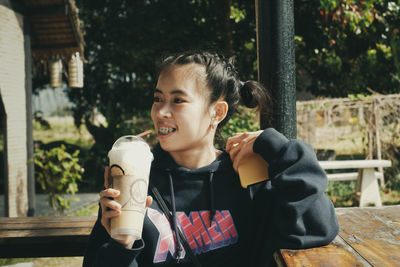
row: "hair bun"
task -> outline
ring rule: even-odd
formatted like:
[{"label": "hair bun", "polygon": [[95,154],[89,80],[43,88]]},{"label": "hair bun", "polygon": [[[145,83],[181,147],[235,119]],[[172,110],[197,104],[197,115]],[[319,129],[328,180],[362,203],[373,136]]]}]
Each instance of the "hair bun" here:
[{"label": "hair bun", "polygon": [[264,89],[259,83],[255,81],[250,80],[245,82],[240,82],[240,94],[242,101],[242,102],[246,107],[250,108],[261,107],[262,103],[261,104],[262,101],[265,97],[265,93]]}]

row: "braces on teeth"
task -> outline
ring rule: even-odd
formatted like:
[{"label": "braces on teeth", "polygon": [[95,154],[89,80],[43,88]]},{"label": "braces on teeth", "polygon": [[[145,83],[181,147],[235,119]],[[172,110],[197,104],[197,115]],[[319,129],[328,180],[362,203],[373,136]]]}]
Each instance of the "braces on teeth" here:
[{"label": "braces on teeth", "polygon": [[159,129],[159,133],[162,134],[167,134],[171,132],[175,131],[175,129],[171,128],[160,127]]}]

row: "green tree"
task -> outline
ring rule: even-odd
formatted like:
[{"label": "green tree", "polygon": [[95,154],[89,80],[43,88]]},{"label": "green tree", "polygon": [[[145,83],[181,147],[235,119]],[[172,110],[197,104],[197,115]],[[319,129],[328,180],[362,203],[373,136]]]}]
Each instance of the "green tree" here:
[{"label": "green tree", "polygon": [[[90,153],[91,163],[85,167],[102,185],[102,166],[107,164],[107,151],[115,140],[122,134],[137,133],[149,127],[148,123],[136,124],[138,118],[145,117],[145,121],[149,121],[148,111],[151,106],[152,94],[156,81],[155,62],[164,54],[190,49],[204,49],[217,51],[228,56],[235,55],[238,69],[242,80],[257,79],[256,58],[256,34],[254,1],[242,0],[180,0],[176,1],[160,0],[140,0],[136,1],[120,0],[77,0],[85,36],[85,58],[89,61],[85,65],[85,87],[81,89],[74,88],[68,89],[69,98],[75,103],[73,110],[76,126],[85,123],[96,142]],[[337,96],[375,91],[382,93],[399,92],[400,74],[400,66],[399,1],[373,0],[320,0],[316,1],[294,0],[295,16],[297,89],[310,91],[316,95]],[[96,124],[94,119],[97,112],[105,116],[105,122]]]},{"label": "green tree", "polygon": [[[85,123],[97,143],[103,143],[109,147],[114,139],[127,130],[124,126],[124,122],[131,119],[134,114],[138,115],[144,110],[149,110],[151,106],[153,91],[156,82],[155,63],[162,54],[189,49],[210,49],[227,54],[233,51],[250,51],[251,57],[238,61],[245,73],[244,78],[254,77],[255,73],[254,65],[255,55],[255,29],[253,20],[248,18],[246,14],[253,11],[246,1],[242,3],[236,2],[227,9],[225,5],[230,5],[230,1],[168,1],[164,0],[154,1],[129,1],[125,0],[105,1],[86,1],[76,1],[80,9],[80,16],[83,21],[85,35],[87,63],[85,67],[85,87],[81,89],[69,89],[69,96],[75,104],[74,113],[76,124]],[[105,116],[107,122],[103,125],[93,125],[93,115],[96,110]],[[229,12],[229,20],[226,20],[226,12]],[[232,29],[227,34],[226,29]],[[226,42],[227,37],[232,38]]]},{"label": "green tree", "polygon": [[[131,133],[135,134],[145,129],[148,124],[132,124],[137,118],[146,117],[148,121],[156,78],[155,62],[163,55],[190,49],[197,50],[203,49],[212,50],[230,56],[235,52],[237,65],[240,68],[243,80],[256,78],[256,56],[254,10],[254,2],[244,0],[236,1],[182,0],[178,1],[158,0],[141,0],[137,1],[119,0],[110,1],[102,0],[78,0],[78,5],[85,35],[85,85],[83,89],[73,88],[68,89],[68,96],[74,104],[73,112],[76,125],[85,124],[95,140],[90,156],[90,164],[84,168],[99,180],[101,186],[102,166],[107,164],[107,150],[111,148],[112,142],[122,135]],[[94,119],[96,112],[105,116],[105,122],[96,124]]]},{"label": "green tree", "polygon": [[399,63],[400,55],[400,37],[399,33],[400,21],[400,1],[370,0],[363,1],[355,0],[321,0],[317,1],[295,0],[297,85],[299,90],[305,90],[310,91],[317,95],[333,96],[338,97],[350,94],[362,93],[367,94],[373,91],[386,94],[400,92],[400,67]]}]

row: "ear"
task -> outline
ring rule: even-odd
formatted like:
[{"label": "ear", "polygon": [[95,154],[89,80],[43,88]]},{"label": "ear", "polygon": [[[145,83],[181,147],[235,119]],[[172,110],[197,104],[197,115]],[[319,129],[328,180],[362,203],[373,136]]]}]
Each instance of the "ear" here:
[{"label": "ear", "polygon": [[213,119],[218,123],[219,123],[226,117],[228,110],[228,105],[226,101],[217,101],[214,107],[213,115],[214,113]]}]

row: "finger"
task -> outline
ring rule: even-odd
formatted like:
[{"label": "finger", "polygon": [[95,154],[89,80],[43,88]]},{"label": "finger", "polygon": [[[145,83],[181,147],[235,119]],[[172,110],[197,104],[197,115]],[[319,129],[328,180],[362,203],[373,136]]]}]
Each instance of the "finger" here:
[{"label": "finger", "polygon": [[248,136],[248,133],[237,133],[232,137],[228,138],[226,145],[226,150],[229,154],[229,152],[235,145],[239,143],[245,138]]},{"label": "finger", "polygon": [[238,168],[238,167],[242,158],[246,157],[250,154],[254,153],[253,150],[253,146],[255,138],[252,136],[248,136],[247,138],[243,139],[239,146],[238,145],[239,149],[233,151],[232,156],[231,154],[231,159],[233,163],[233,167],[237,172]]},{"label": "finger", "polygon": [[110,210],[112,211],[106,211],[102,212],[102,214],[101,223],[109,235],[111,235],[111,218],[114,218],[120,215],[120,211]]},{"label": "finger", "polygon": [[141,137],[141,138],[147,135],[152,133],[152,130],[148,130],[144,132],[137,135],[135,136]]},{"label": "finger", "polygon": [[242,160],[244,153],[244,151],[242,150],[239,152],[238,152],[233,161],[233,167],[236,172],[238,172],[238,166],[240,165],[240,161]]},{"label": "finger", "polygon": [[229,139],[228,137],[225,148],[226,152],[228,152],[229,153],[232,148],[236,143],[237,145],[237,141],[235,144],[234,139],[233,141],[231,136]]},{"label": "finger", "polygon": [[111,210],[121,210],[121,204],[116,201],[112,199],[107,198],[103,198],[100,200],[101,204],[101,205],[104,210],[104,211]]},{"label": "finger", "polygon": [[[121,213],[121,211],[117,210],[107,210],[109,211],[104,211],[102,214],[102,220],[104,219],[105,221],[110,219],[113,218],[118,217]],[[107,221],[106,224],[108,224]]]},{"label": "finger", "polygon": [[99,193],[100,197],[101,198],[105,198],[103,197],[107,198],[112,197],[110,198],[118,197],[120,195],[120,191],[116,189],[110,188],[106,188],[108,189],[103,190]]},{"label": "finger", "polygon": [[109,187],[109,180],[110,174],[110,170],[109,166],[107,166],[105,167],[104,176],[104,187],[107,188]]},{"label": "finger", "polygon": [[233,149],[232,148],[238,145],[238,142],[234,140],[230,139],[228,139],[226,145],[226,149],[225,147],[226,152],[231,153],[229,152]]},{"label": "finger", "polygon": [[251,136],[247,133],[243,135],[242,134],[240,142],[231,149],[230,155],[232,162],[234,162],[237,155],[239,153],[244,149],[247,149],[247,147],[249,143],[252,139],[252,136]]},{"label": "finger", "polygon": [[153,200],[154,199],[150,196],[147,196],[146,201],[146,207],[148,207],[152,204]]},{"label": "finger", "polygon": [[234,162],[236,155],[240,152],[241,148],[242,150],[243,142],[239,142],[241,143],[236,143],[231,149],[229,153],[230,157],[232,162]]}]

